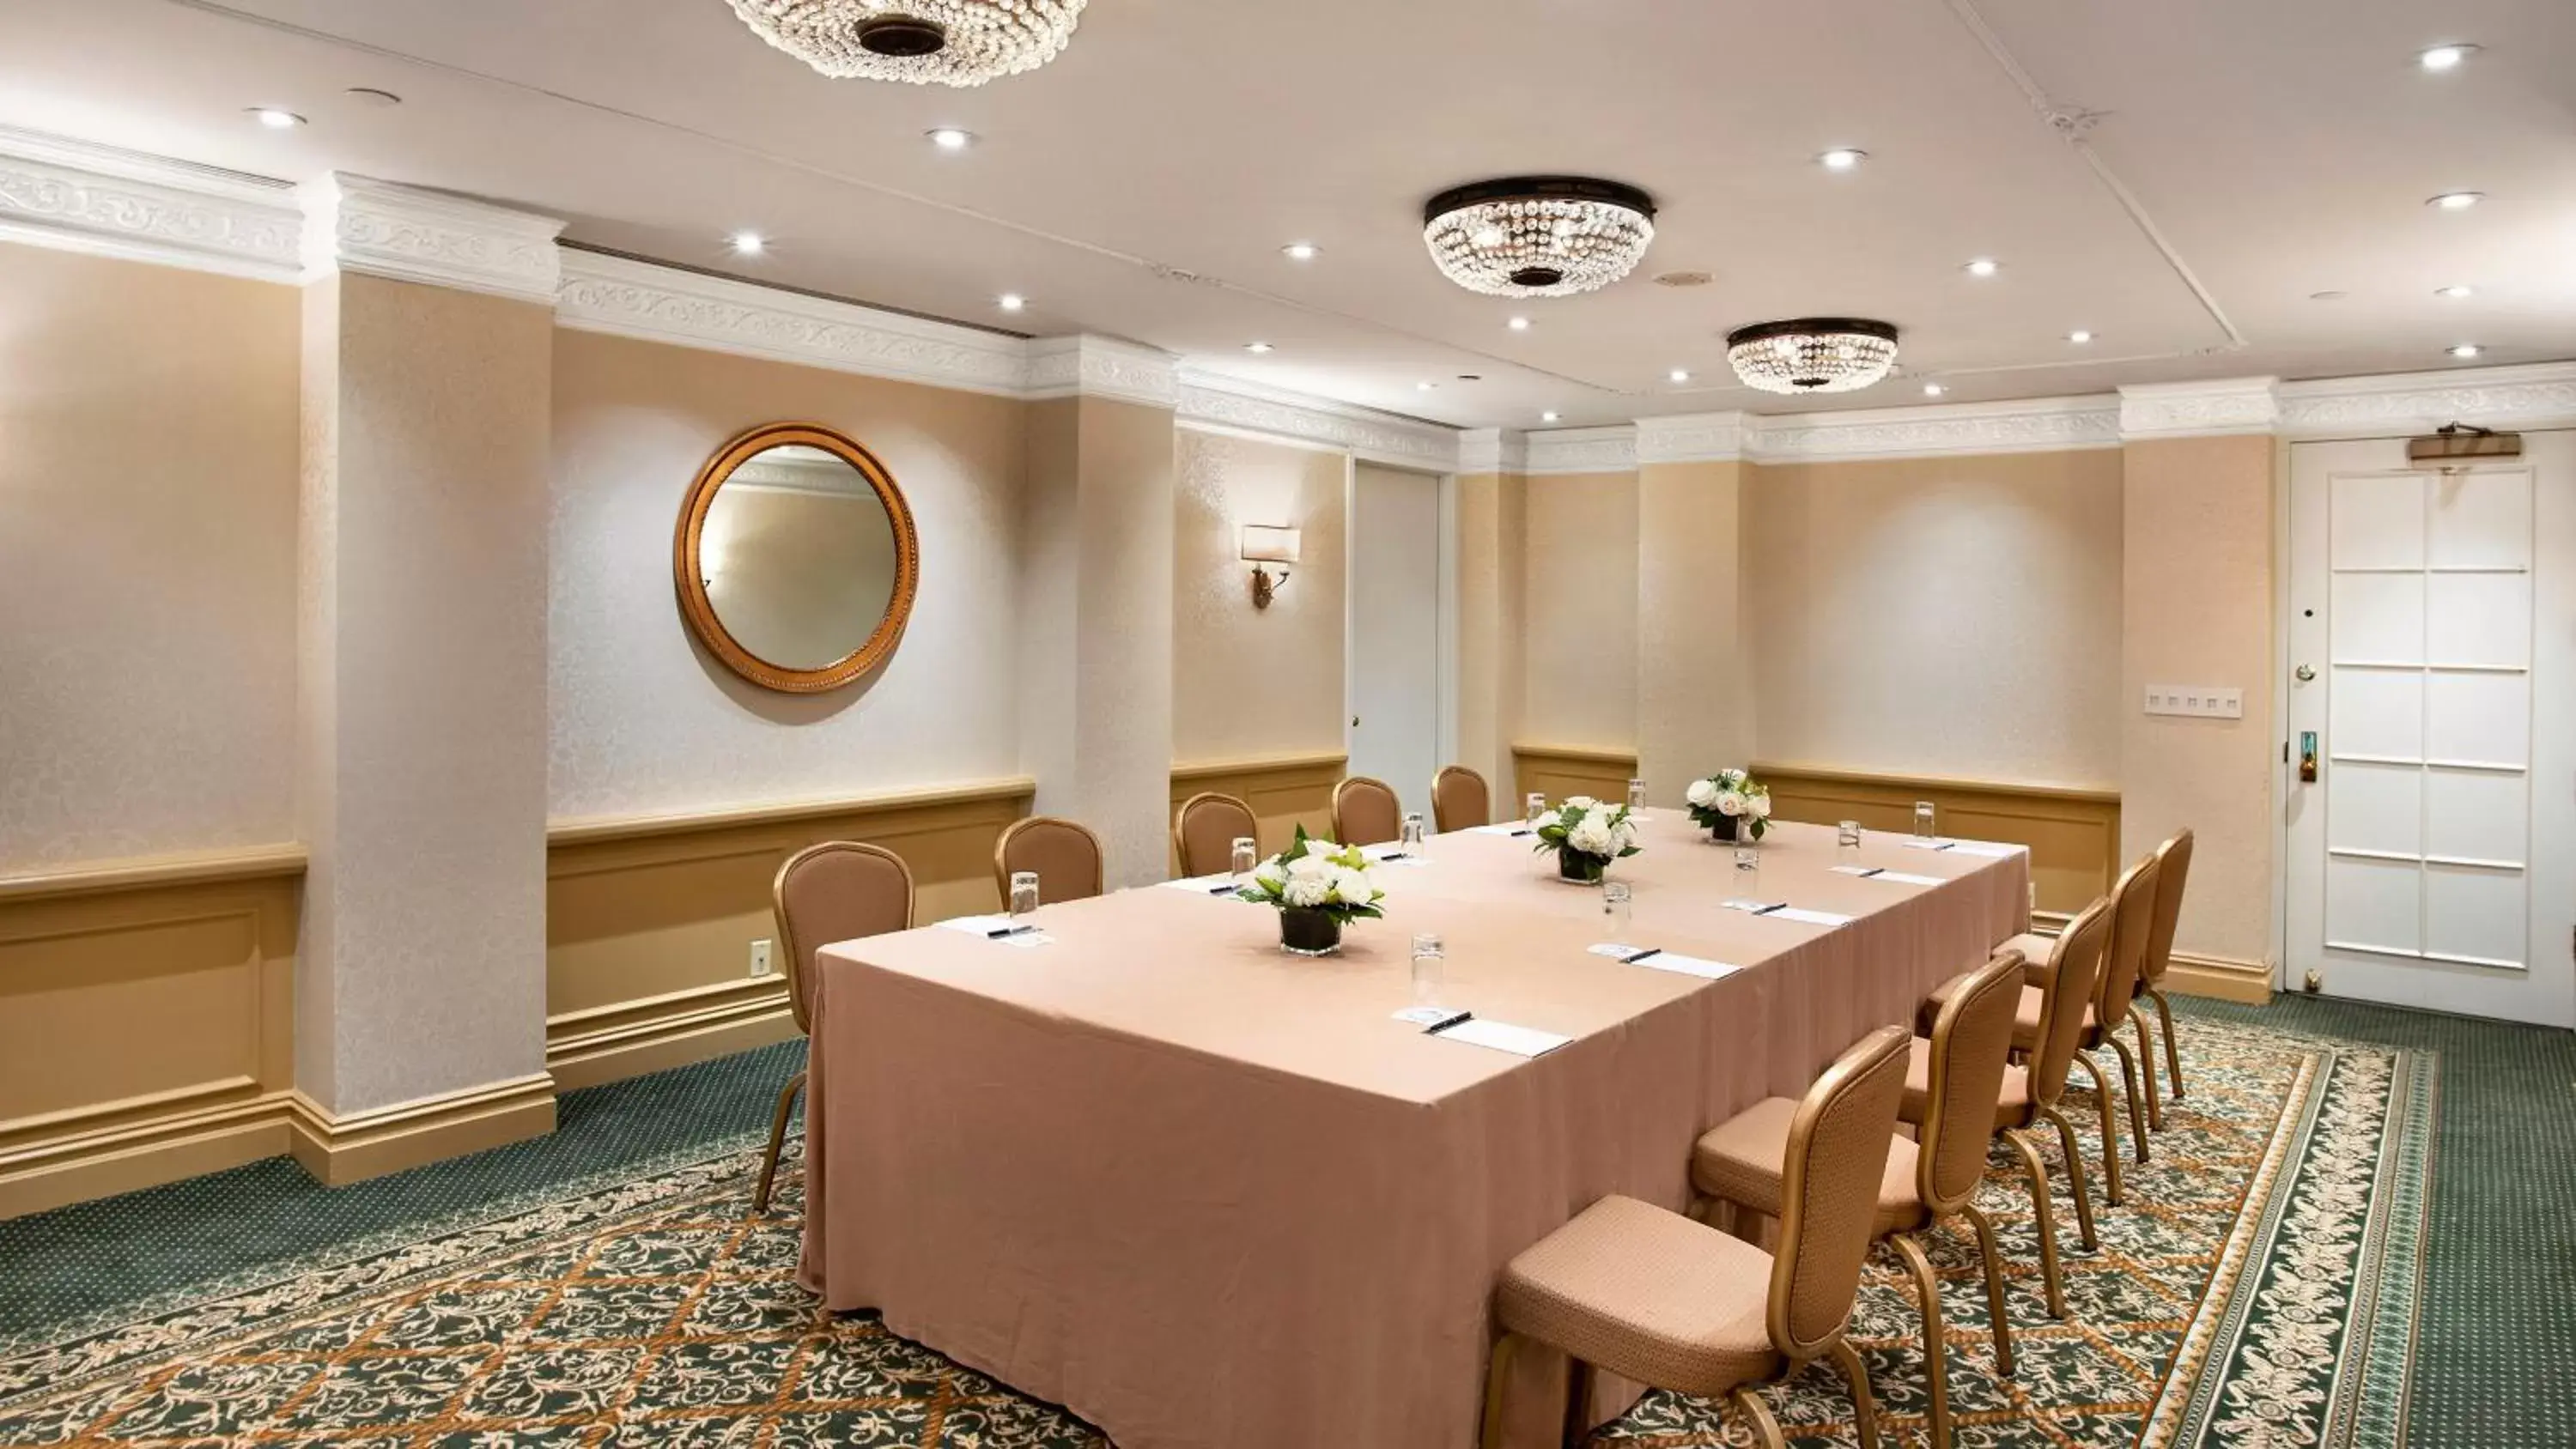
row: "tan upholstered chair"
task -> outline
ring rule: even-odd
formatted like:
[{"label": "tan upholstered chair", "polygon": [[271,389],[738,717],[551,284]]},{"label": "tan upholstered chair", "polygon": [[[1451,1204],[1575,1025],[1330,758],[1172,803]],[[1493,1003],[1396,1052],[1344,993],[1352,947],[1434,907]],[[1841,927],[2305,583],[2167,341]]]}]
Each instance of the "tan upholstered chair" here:
[{"label": "tan upholstered chair", "polygon": [[[1965,1216],[1974,1227],[1982,1256],[1998,1373],[2013,1372],[1999,1248],[1993,1225],[1971,1202],[1981,1181],[1993,1132],[1994,1107],[2006,1067],[2025,960],[2008,949],[1966,978],[1940,1010],[1928,1046],[1929,1102],[1918,1140],[1894,1139],[1878,1189],[1873,1234],[1892,1245],[1915,1279],[1923,1319],[1932,1437],[1934,1449],[1948,1449],[1951,1439],[1944,1330],[1935,1270],[1915,1236],[1944,1218]],[[1781,1211],[1784,1163],[1800,1103],[1771,1097],[1700,1137],[1691,1163],[1694,1186],[1709,1198],[1775,1218]]]},{"label": "tan upholstered chair", "polygon": [[1483,1441],[1491,1449],[1502,1441],[1504,1396],[1515,1350],[1525,1340],[1552,1345],[1572,1360],[1567,1417],[1569,1444],[1585,1429],[1594,1368],[1683,1394],[1731,1398],[1769,1449],[1785,1445],[1780,1427],[1754,1388],[1789,1376],[1818,1357],[1831,1356],[1851,1387],[1861,1445],[1876,1446],[1876,1410],[1864,1365],[1843,1337],[1870,1242],[1874,1205],[1887,1164],[1908,1057],[1906,1032],[1892,1025],[1869,1035],[1830,1067],[1795,1107],[1781,1167],[1780,1226],[1776,1255],[1688,1218],[1621,1195],[1607,1196],[1510,1262],[1498,1286],[1494,1311],[1499,1333],[1489,1369]]},{"label": "tan upholstered chair", "polygon": [[[773,880],[773,904],[778,949],[783,955],[792,1012],[799,1030],[810,1035],[817,952],[824,945],[911,928],[913,921],[913,879],[903,859],[883,847],[853,842],[827,842],[810,846],[786,860]],[[778,1098],[754,1202],[754,1212],[766,1211],[789,1116],[807,1075],[801,1070],[784,1086]]]},{"label": "tan upholstered chair", "polygon": [[[2055,1128],[2069,1173],[2082,1241],[2089,1251],[2099,1247],[2077,1136],[2059,1108],[2084,1018],[2081,1007],[2089,998],[2109,945],[2113,906],[2106,896],[2088,905],[2048,947],[2048,956],[2036,972],[2042,977],[2042,1018],[2038,1044],[2024,1062],[2006,1067],[1997,1094],[1992,1130],[2009,1144],[2023,1164],[2031,1190],[2049,1313],[2060,1320],[2066,1316],[2058,1249],[2044,1162],[2023,1133],[2044,1123]],[[1910,1063],[1902,1117],[1919,1129],[1925,1127],[1933,1103],[1931,1043],[1917,1039]],[[1971,974],[1944,984],[1942,1009],[1975,978]]]},{"label": "tan upholstered chair", "polygon": [[[2173,1017],[2162,984],[2169,965],[2194,844],[2193,832],[2186,827],[2161,844],[2156,852],[2159,863],[2154,924],[2143,966],[2141,993],[2153,1001],[2157,1009],[2170,1091],[2177,1100],[2184,1096]],[[2148,1074],[2147,1087],[2151,1126],[2162,1131],[2160,1104],[2152,1078],[2151,1061],[2141,1066]],[[2153,1054],[2142,1039],[2141,1051],[2151,1059]]]},{"label": "tan upholstered chair", "polygon": [[1486,780],[1476,771],[1460,764],[1443,767],[1436,775],[1432,785],[1432,806],[1435,830],[1445,833],[1491,823],[1490,793]]},{"label": "tan upholstered chair", "polygon": [[1402,807],[1398,796],[1387,784],[1374,778],[1353,776],[1342,780],[1335,788],[1332,799],[1333,838],[1342,845],[1370,845],[1397,841],[1402,833]]},{"label": "tan upholstered chair", "polygon": [[1257,838],[1257,822],[1249,806],[1238,798],[1211,791],[1191,796],[1176,812],[1173,829],[1175,849],[1184,876],[1208,876],[1230,871],[1232,842],[1239,838]]},{"label": "tan upholstered chair", "polygon": [[1033,816],[1016,821],[1002,832],[996,843],[994,862],[995,881],[1004,902],[1008,902],[1011,876],[1018,871],[1034,871],[1039,875],[1042,904],[1096,897],[1105,891],[1104,858],[1099,840],[1089,829],[1075,822],[1055,817]]}]

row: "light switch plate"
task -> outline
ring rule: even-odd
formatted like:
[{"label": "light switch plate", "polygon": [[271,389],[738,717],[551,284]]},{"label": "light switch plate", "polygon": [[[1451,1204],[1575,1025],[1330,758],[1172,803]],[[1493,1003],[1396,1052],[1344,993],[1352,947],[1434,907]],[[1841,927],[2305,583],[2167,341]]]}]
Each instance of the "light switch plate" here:
[{"label": "light switch plate", "polygon": [[2239,687],[2151,685],[2145,689],[2145,713],[2155,715],[2240,719],[2243,713],[2242,691]]}]

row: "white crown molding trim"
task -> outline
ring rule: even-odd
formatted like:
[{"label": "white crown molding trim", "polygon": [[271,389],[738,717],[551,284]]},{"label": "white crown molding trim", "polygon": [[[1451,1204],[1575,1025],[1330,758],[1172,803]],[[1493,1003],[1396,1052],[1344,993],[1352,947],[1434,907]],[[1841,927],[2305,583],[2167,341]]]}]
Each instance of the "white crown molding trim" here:
[{"label": "white crown molding trim", "polygon": [[2317,380],[2281,385],[2282,432],[2295,435],[2401,434],[2422,432],[2453,421],[2491,427],[2576,424],[2576,361],[2533,365]]},{"label": "white crown molding trim", "polygon": [[1950,404],[1748,418],[1747,456],[1762,463],[1798,463],[2076,450],[2118,447],[2120,440],[2118,401],[2109,395],[1998,402]]},{"label": "white crown molding trim", "polygon": [[1139,345],[1091,335],[1040,339],[1026,344],[1026,365],[1023,396],[1036,399],[1084,396],[1114,399],[1167,409],[1177,406],[1179,390],[1176,360],[1169,354]]},{"label": "white crown molding trim", "polygon": [[1509,473],[1522,474],[1528,469],[1529,438],[1525,432],[1512,429],[1489,428],[1464,431],[1458,435],[1457,472],[1464,475]]},{"label": "white crown molding trim", "polygon": [[556,312],[558,324],[567,328],[1013,398],[1024,394],[1029,371],[1028,343],[1018,338],[604,254],[565,249]]},{"label": "white crown molding trim", "polygon": [[302,219],[293,188],[281,182],[0,126],[0,238],[62,250],[271,281],[295,282],[300,272]]},{"label": "white crown molding trim", "polygon": [[1765,420],[1737,411],[1638,419],[1636,425],[1636,454],[1638,465],[1731,461],[1743,459],[1747,446]]},{"label": "white crown molding trim", "polygon": [[301,188],[306,209],[305,256],[307,275],[318,276],[335,269],[554,305],[563,278],[557,241],[565,222],[458,196],[341,173]]},{"label": "white crown molding trim", "polygon": [[1532,476],[1631,471],[1638,465],[1637,428],[1634,424],[1530,432],[1527,439],[1527,473]]},{"label": "white crown molding trim", "polygon": [[1458,430],[1192,368],[1183,368],[1178,381],[1178,421],[1181,425],[1348,451],[1362,460],[1443,472],[1463,471]]},{"label": "white crown molding trim", "polygon": [[2268,435],[2278,430],[2282,415],[2278,379],[2272,376],[2120,387],[2120,434],[2123,441],[2259,434]]}]

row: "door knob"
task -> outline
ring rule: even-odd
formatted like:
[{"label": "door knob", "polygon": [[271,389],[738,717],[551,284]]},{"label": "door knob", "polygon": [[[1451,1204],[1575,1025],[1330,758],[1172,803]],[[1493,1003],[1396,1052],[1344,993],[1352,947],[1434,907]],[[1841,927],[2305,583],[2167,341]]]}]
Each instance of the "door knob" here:
[{"label": "door knob", "polygon": [[2301,682],[2312,682],[2315,677],[2315,671],[2311,665],[2303,663],[2296,667],[2294,674],[2296,679]]}]

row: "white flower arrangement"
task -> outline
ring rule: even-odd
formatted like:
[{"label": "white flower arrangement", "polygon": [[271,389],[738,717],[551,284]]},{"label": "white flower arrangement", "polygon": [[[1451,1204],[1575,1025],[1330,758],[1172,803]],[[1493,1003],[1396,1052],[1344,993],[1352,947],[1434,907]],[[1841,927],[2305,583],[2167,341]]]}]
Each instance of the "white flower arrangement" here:
[{"label": "white flower arrangement", "polygon": [[1385,894],[1367,868],[1368,862],[1360,847],[1344,847],[1331,841],[1309,837],[1301,824],[1290,849],[1258,865],[1249,884],[1237,892],[1239,899],[1287,910],[1317,911],[1338,922],[1382,917]]},{"label": "white flower arrangement", "polygon": [[1767,831],[1772,809],[1769,789],[1740,768],[1729,768],[1691,784],[1685,794],[1694,823],[1730,838],[1739,828],[1747,837],[1758,841]]},{"label": "white flower arrangement", "polygon": [[1641,848],[1638,831],[1625,804],[1614,805],[1578,795],[1565,801],[1537,830],[1537,852],[1554,851],[1559,857],[1560,873],[1571,879],[1597,880],[1609,862],[1636,854]]}]

